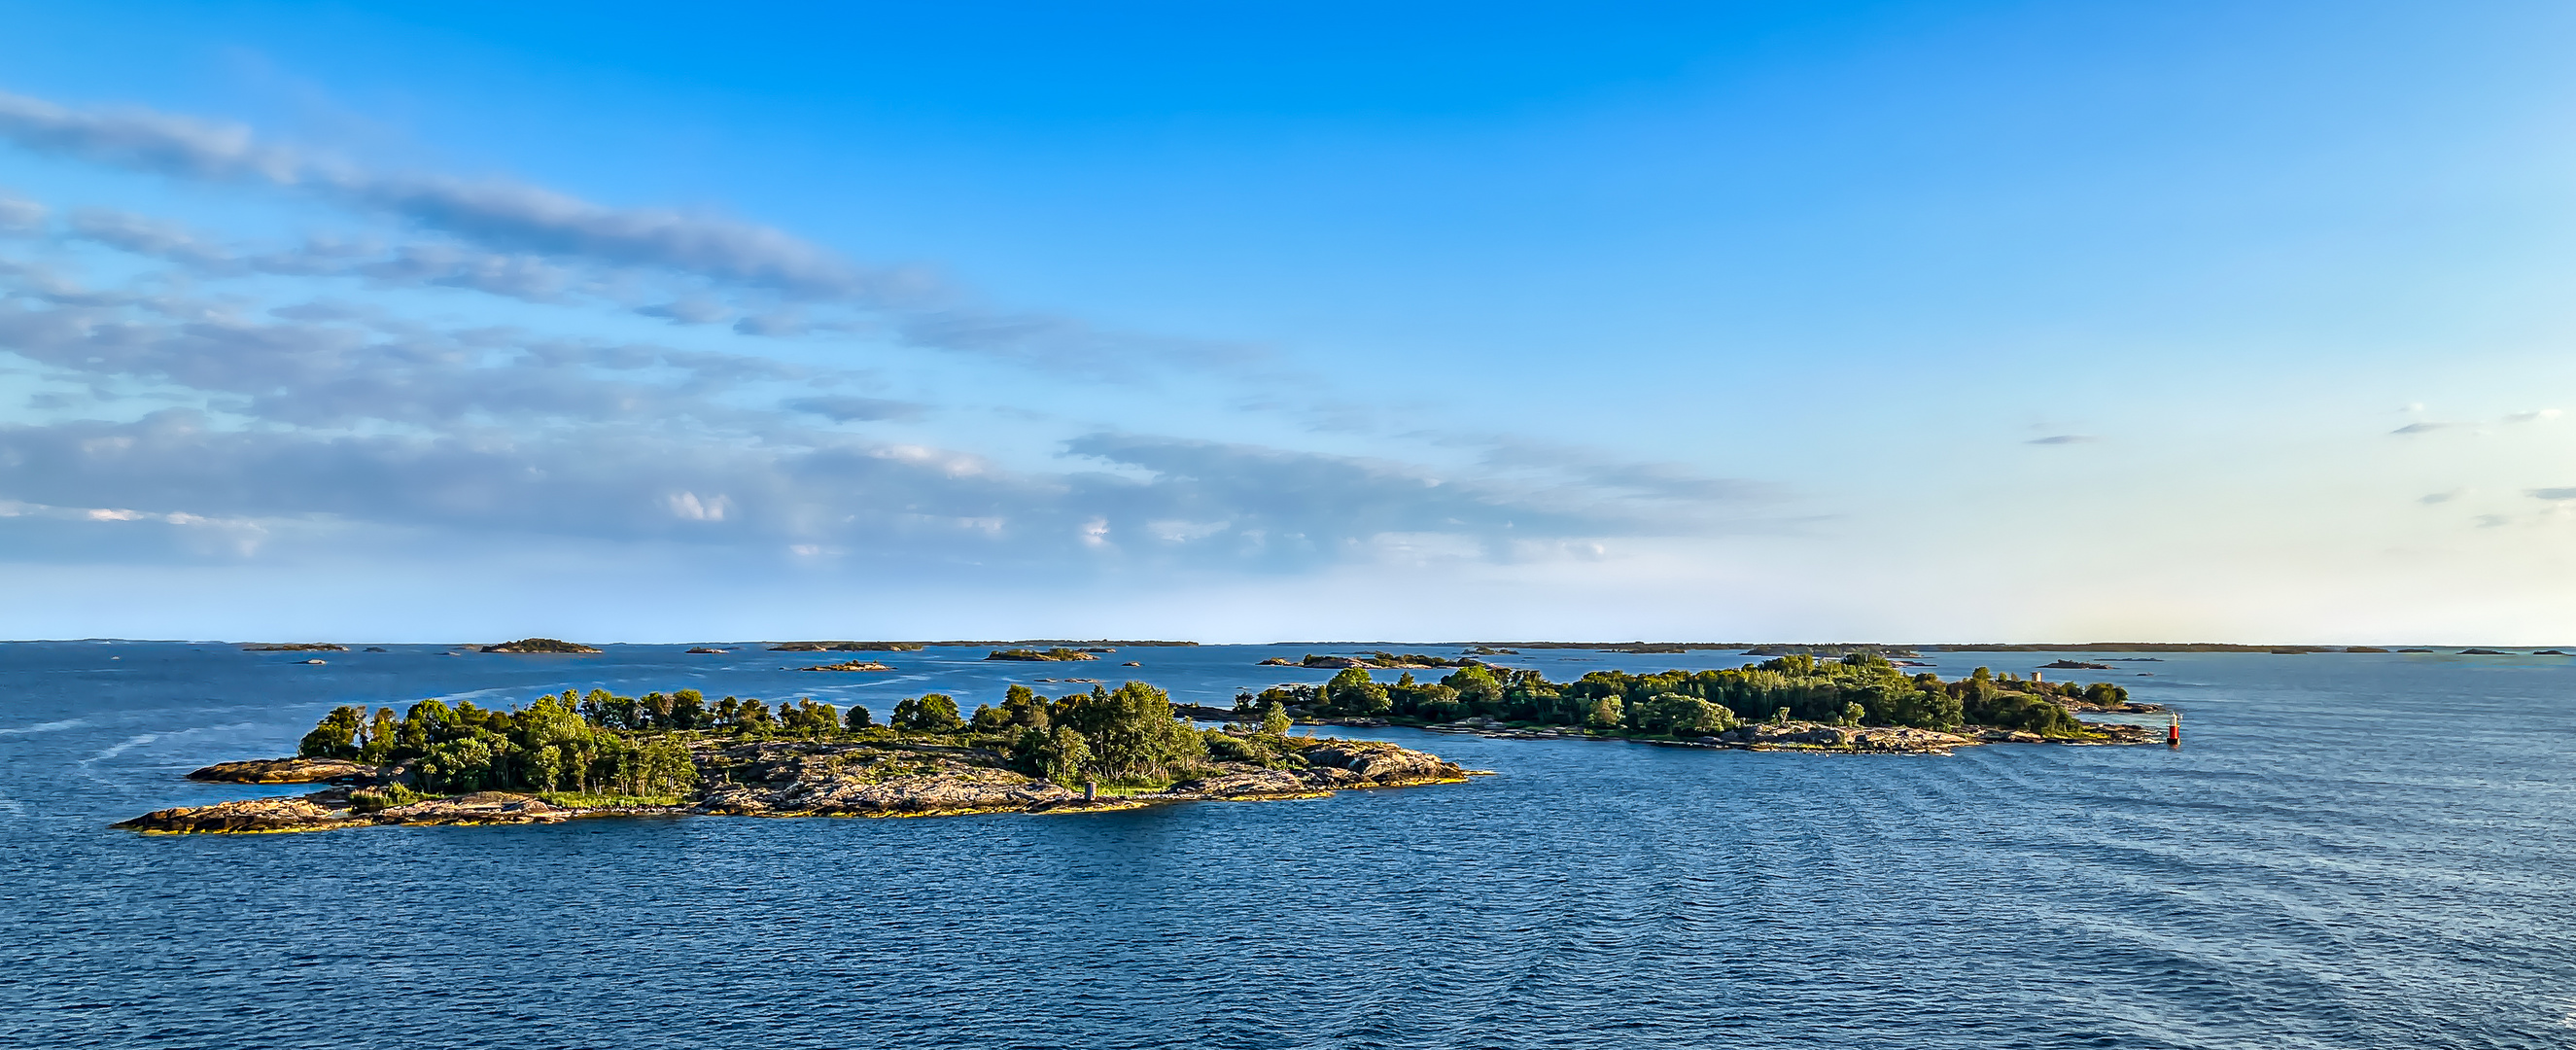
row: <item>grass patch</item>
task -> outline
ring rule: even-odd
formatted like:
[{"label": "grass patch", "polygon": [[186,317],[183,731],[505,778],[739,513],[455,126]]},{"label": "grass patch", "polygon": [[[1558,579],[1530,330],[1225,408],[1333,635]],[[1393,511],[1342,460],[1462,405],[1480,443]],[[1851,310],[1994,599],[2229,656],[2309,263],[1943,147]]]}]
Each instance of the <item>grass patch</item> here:
[{"label": "grass patch", "polygon": [[[1171,785],[1178,781],[1148,782],[1129,781],[1118,783],[1099,783],[1098,794],[1102,797],[1128,797],[1161,793],[1170,789]],[[1068,786],[1078,791],[1084,786],[1080,781]]]},{"label": "grass patch", "polygon": [[648,796],[566,792],[540,792],[536,797],[551,805],[567,808],[585,809],[590,808],[667,806],[683,805],[685,801],[676,796]]}]

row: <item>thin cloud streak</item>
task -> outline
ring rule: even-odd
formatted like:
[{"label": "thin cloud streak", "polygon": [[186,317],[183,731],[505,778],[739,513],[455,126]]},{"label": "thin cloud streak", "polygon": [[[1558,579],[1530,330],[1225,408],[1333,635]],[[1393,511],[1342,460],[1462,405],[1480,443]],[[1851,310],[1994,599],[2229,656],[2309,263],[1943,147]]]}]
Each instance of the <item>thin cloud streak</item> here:
[{"label": "thin cloud streak", "polygon": [[[342,247],[326,243],[297,252],[250,255],[218,249],[177,230],[147,227],[106,215],[91,216],[77,234],[183,264],[251,272],[356,273],[381,279],[450,284],[543,301],[574,282],[539,266],[667,272],[737,297],[768,297],[886,316],[889,333],[914,346],[996,357],[1051,371],[1096,373],[1136,364],[1240,372],[1267,358],[1265,351],[1245,344],[1145,336],[1103,330],[1078,320],[1037,312],[992,310],[921,267],[869,267],[773,227],[727,217],[665,208],[611,208],[537,185],[503,179],[469,180],[446,175],[378,172],[259,140],[249,128],[134,108],[76,110],[46,101],[0,92],[0,137],[25,149],[173,177],[251,183],[314,195],[358,210],[390,216],[482,249],[482,258],[462,258],[452,245],[392,248],[395,258],[353,267],[345,257],[314,264]],[[660,304],[653,315],[685,323],[708,323],[734,315],[771,317],[776,311],[740,301],[724,311],[705,305]],[[735,326],[742,335],[798,335],[806,325],[767,320]],[[615,283],[604,272],[591,278],[600,286]]]}]

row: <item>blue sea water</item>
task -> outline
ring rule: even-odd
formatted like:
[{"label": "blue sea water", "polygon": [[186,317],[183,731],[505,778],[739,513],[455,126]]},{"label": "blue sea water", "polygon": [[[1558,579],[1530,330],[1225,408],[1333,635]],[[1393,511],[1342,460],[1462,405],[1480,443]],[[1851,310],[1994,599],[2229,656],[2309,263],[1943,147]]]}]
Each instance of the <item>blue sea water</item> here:
[{"label": "blue sea water", "polygon": [[[1013,675],[1139,676],[1201,703],[1324,673],[1252,665],[1324,646],[1132,649],[1094,665],[994,665],[967,649],[896,655],[894,676],[800,674],[798,654],[682,655],[682,646],[622,646],[596,657],[441,656],[444,646],[326,654],[322,667],[215,643],[76,642],[0,644],[0,1037],[7,1046],[793,1047],[2576,1047],[2576,662],[2553,657],[2177,655],[2091,674],[2186,711],[2185,747],[1986,746],[1948,757],[1763,754],[1377,731],[1497,774],[1470,782],[1291,802],[1191,804],[1104,814],[895,820],[676,818],[254,836],[136,836],[105,825],[151,809],[282,789],[190,784],[181,774],[211,761],[282,754],[332,704],[394,705],[436,695],[501,707],[568,686],[821,699],[888,711],[896,697],[934,690],[990,701]],[[1568,679],[1590,669],[1729,666],[1742,658],[1554,651],[1505,660]],[[2026,671],[2057,654],[1956,654],[1939,668]]]}]

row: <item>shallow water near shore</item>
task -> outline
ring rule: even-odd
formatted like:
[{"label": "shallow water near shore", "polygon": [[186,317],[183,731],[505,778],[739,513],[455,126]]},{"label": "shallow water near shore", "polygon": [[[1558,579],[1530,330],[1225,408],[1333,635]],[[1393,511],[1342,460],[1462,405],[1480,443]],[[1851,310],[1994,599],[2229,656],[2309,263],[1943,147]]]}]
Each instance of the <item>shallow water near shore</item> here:
[{"label": "shallow water near shore", "polygon": [[[664,818],[485,828],[381,828],[298,835],[145,837],[105,827],[150,809],[300,789],[189,784],[180,775],[212,761],[281,755],[334,703],[397,706],[433,695],[501,707],[568,686],[858,702],[885,716],[896,698],[937,689],[971,706],[1036,677],[1151,680],[1184,701],[1226,705],[1236,690],[1331,673],[1252,665],[1268,656],[1352,651],[1329,646],[1133,648],[1089,664],[986,664],[982,649],[880,654],[894,674],[799,673],[818,655],[617,645],[601,656],[441,656],[446,646],[388,646],[389,653],[248,653],[217,643],[0,643],[0,1045],[1607,1047],[1668,1046],[2569,1047],[2576,1029],[2576,660],[2529,656],[2180,654],[2075,674],[2185,711],[2184,748],[1984,745],[1949,756],[1805,756],[1366,730],[1498,774],[1455,784],[1281,802],[1188,804],[1100,814],[891,820]],[[1496,660],[1566,679],[1594,669],[1734,666],[1744,657],[1553,650]],[[2023,673],[2067,653],[1928,656],[1947,677],[1979,665]]]}]

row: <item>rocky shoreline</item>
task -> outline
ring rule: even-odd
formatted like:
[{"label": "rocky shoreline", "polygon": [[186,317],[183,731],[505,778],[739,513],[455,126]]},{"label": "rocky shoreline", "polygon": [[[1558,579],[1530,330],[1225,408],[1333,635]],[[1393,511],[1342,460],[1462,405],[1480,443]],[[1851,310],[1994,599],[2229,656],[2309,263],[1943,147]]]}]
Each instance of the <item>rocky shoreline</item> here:
[{"label": "rocky shoreline", "polygon": [[2082,723],[2091,736],[2083,738],[2052,738],[2033,733],[1985,727],[1964,727],[1957,733],[1906,727],[1861,727],[1796,721],[1747,725],[1712,736],[1662,739],[1586,733],[1577,729],[1511,728],[1499,723],[1472,721],[1422,727],[1429,731],[1468,734],[1499,739],[1626,741],[1660,746],[1757,751],[1800,751],[1866,754],[1951,754],[1956,748],[1994,743],[2056,743],[2074,745],[2144,744],[2160,742],[2163,734],[2146,726],[2106,723]]},{"label": "rocky shoreline", "polygon": [[404,772],[333,760],[281,759],[218,764],[188,774],[191,779],[239,783],[333,783],[345,785],[298,796],[254,799],[155,811],[112,826],[159,834],[288,832],[378,826],[541,824],[595,817],[672,815],[895,817],[1010,813],[1098,812],[1190,801],[1242,801],[1321,797],[1345,790],[1462,782],[1472,773],[1442,758],[1384,742],[1297,737],[1285,769],[1218,761],[1206,774],[1153,791],[1091,794],[1010,770],[992,751],[938,745],[817,741],[701,742],[691,748],[703,785],[697,798],[675,805],[561,806],[524,793],[480,792],[368,809],[353,787],[399,782]]}]

